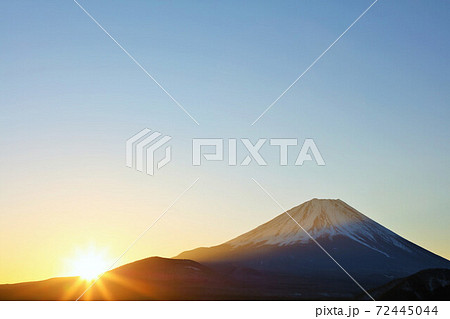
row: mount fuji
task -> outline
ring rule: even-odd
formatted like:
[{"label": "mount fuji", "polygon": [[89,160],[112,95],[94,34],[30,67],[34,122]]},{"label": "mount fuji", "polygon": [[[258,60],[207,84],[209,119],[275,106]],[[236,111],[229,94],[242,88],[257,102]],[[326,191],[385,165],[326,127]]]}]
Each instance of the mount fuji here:
[{"label": "mount fuji", "polygon": [[[408,276],[421,270],[431,268],[450,268],[450,261],[422,248],[398,235],[359,212],[341,200],[321,199],[312,199],[282,214],[252,230],[220,245],[207,248],[203,247],[182,253],[174,258],[191,259],[206,265],[235,273],[243,279],[251,277],[243,270],[251,269],[270,277],[276,274],[278,284],[285,277],[287,282],[304,282],[309,279],[318,285],[330,286],[330,283],[335,283],[336,292],[358,289],[337,264],[339,264],[364,286],[370,288],[379,286],[393,279]],[[327,254],[333,257],[334,262]],[[327,291],[331,291],[328,286]]]}]

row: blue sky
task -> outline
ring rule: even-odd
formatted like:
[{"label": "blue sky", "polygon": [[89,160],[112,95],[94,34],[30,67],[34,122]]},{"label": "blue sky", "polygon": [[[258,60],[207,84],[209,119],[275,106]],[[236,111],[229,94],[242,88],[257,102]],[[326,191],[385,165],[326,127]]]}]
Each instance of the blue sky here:
[{"label": "blue sky", "polygon": [[[17,249],[26,252],[37,248],[21,241],[24,232],[32,230],[38,244],[49,232],[53,241],[61,236],[57,229],[64,228],[70,239],[59,248],[67,249],[75,240],[105,242],[115,236],[125,245],[185,188],[198,176],[201,180],[170,217],[128,257],[132,260],[154,254],[171,256],[184,249],[220,243],[282,213],[250,179],[257,178],[287,209],[312,198],[340,198],[385,226],[432,251],[450,258],[447,233],[450,183],[449,76],[448,51],[450,46],[448,13],[450,5],[447,1],[380,1],[254,126],[250,125],[273,100],[284,90],[370,5],[371,1],[220,1],[79,1],[199,122],[200,126],[191,121],[72,1],[18,1],[1,3],[0,97],[1,117],[0,194],[2,249],[7,249],[6,237],[18,242]],[[223,163],[213,163],[200,167],[190,166],[190,144],[193,137],[233,137],[237,138],[282,137],[314,138],[327,164],[324,168],[308,165],[301,167],[228,167]],[[148,177],[126,168],[124,162],[124,142],[145,126],[173,136],[174,160],[158,176]],[[8,269],[22,263],[20,257],[0,267]],[[193,235],[193,239],[180,244],[180,238]],[[168,241],[166,233],[179,234]],[[75,222],[81,215],[86,224]]]}]

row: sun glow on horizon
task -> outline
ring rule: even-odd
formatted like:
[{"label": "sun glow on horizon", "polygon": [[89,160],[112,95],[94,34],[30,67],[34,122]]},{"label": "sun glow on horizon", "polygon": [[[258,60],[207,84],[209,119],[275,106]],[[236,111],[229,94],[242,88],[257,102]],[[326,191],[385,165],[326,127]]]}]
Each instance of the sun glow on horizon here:
[{"label": "sun glow on horizon", "polygon": [[104,272],[108,270],[109,265],[107,260],[105,251],[100,251],[92,247],[88,248],[90,249],[84,250],[77,250],[76,254],[68,260],[68,264],[72,275],[79,276],[83,279],[89,281],[96,279],[100,275]]}]

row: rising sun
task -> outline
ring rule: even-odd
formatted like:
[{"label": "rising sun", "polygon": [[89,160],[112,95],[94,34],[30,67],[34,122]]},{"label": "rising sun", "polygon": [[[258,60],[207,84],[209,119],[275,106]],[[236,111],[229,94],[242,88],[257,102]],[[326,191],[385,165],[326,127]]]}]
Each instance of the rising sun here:
[{"label": "rising sun", "polygon": [[105,257],[105,252],[96,250],[96,249],[92,247],[88,249],[83,251],[79,250],[69,261],[72,275],[80,276],[82,279],[90,281],[95,279],[104,272],[108,270],[108,263]]}]

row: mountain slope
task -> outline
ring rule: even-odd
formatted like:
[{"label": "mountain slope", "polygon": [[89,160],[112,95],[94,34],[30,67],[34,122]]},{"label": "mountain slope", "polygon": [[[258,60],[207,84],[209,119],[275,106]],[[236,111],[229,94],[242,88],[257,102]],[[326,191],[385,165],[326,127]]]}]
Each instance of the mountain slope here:
[{"label": "mountain slope", "polygon": [[[403,300],[407,301],[418,300],[450,300],[450,269],[426,269],[407,277],[394,280],[378,288],[371,290],[370,293],[376,300]],[[361,295],[361,299],[367,299],[367,295]]]},{"label": "mountain slope", "polygon": [[[314,199],[287,211],[291,216],[340,264],[356,278],[370,288],[378,286],[395,278],[406,276],[426,268],[450,268],[449,261],[430,252],[399,236],[356,210],[340,200]],[[287,214],[283,213],[268,222],[246,233],[220,245],[207,248],[200,248],[184,252],[174,258],[188,258],[210,266],[219,267],[234,266],[249,267],[268,272],[282,272],[286,274],[325,278],[330,277],[339,286],[350,281],[342,271]]]}]

